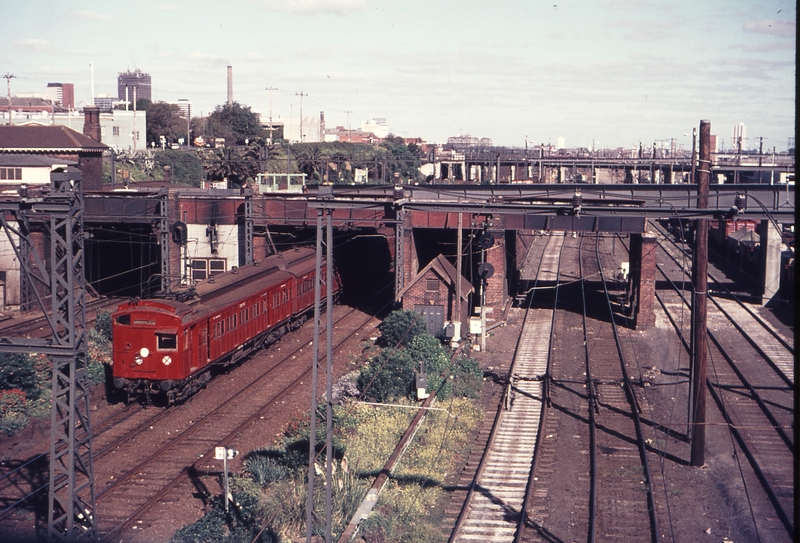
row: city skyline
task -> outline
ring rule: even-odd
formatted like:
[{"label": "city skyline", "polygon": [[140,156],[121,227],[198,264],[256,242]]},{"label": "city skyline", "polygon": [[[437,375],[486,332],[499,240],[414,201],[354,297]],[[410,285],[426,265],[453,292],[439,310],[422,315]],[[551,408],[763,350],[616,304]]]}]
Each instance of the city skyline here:
[{"label": "city skyline", "polygon": [[689,146],[699,119],[711,119],[713,132],[729,146],[734,125],[747,125],[746,147],[757,148],[761,136],[767,149],[785,150],[795,131],[796,9],[793,2],[775,0],[756,4],[747,1],[675,2],[563,2],[535,3],[507,0],[491,3],[443,1],[394,3],[370,0],[253,0],[231,5],[200,1],[182,5],[144,1],[134,7],[91,1],[34,1],[0,7],[7,29],[0,37],[0,74],[13,74],[11,94],[43,93],[48,82],[74,83],[76,108],[90,103],[93,70],[95,95],[115,94],[118,74],[138,69],[151,76],[154,101],[191,100],[193,115],[206,115],[227,100],[227,66],[233,66],[233,98],[268,118],[271,93],[273,118],[298,124],[302,96],[303,117],[316,117],[324,110],[327,126],[359,127],[362,120],[384,117],[393,134],[440,143],[460,134],[492,139],[496,145],[515,146],[549,144],[563,137],[568,147],[630,147],[639,143]]}]

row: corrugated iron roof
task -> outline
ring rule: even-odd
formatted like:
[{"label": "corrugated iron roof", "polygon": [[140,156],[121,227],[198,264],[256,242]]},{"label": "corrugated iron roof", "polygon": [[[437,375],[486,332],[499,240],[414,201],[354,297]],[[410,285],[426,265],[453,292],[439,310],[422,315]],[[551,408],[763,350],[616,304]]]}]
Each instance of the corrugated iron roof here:
[{"label": "corrugated iron roof", "polygon": [[33,125],[18,126],[12,125],[0,125],[0,152],[43,152],[66,151],[75,152],[79,151],[102,152],[110,147],[67,127],[56,125],[51,126]]},{"label": "corrugated iron roof", "polygon": [[0,166],[7,167],[51,167],[55,165],[77,165],[78,162],[61,158],[55,158],[47,156],[25,154],[19,153],[0,153]]}]

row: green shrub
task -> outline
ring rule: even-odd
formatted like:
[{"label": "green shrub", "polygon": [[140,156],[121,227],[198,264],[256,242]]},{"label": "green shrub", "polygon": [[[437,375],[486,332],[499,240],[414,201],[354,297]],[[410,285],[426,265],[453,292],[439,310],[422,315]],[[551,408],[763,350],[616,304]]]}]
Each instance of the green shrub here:
[{"label": "green shrub", "polygon": [[28,422],[28,418],[26,415],[27,401],[26,394],[21,390],[15,389],[0,391],[0,430],[8,433],[12,435],[17,431],[27,426]]},{"label": "green shrub", "polygon": [[16,353],[0,353],[0,390],[18,389],[26,393],[27,395],[37,396],[39,385],[39,380],[33,364],[28,355]]},{"label": "green shrub", "polygon": [[423,315],[414,311],[402,310],[391,312],[381,323],[378,328],[381,333],[380,342],[382,346],[391,347],[401,347],[409,344],[418,334],[427,333],[427,326],[425,318]]},{"label": "green shrub", "polygon": [[249,452],[244,458],[244,465],[254,482],[263,487],[270,483],[287,479],[290,475],[290,469],[281,462],[281,456],[284,456],[284,452],[264,449],[260,449]]},{"label": "green shrub", "polygon": [[363,369],[358,379],[358,386],[365,398],[371,398],[379,402],[387,402],[407,396],[411,390],[413,378],[413,373],[417,365],[407,351],[391,348],[386,348],[373,357],[368,366]]},{"label": "green shrub", "polygon": [[407,351],[418,365],[422,362],[427,378],[427,391],[436,391],[440,401],[450,396],[450,387],[444,386],[450,371],[450,360],[440,340],[431,335],[426,333],[417,335],[408,345]]},{"label": "green shrub", "polygon": [[478,398],[483,387],[483,372],[480,368],[476,360],[469,358],[462,358],[457,361],[452,370],[454,391],[456,395],[471,398]]},{"label": "green shrub", "polygon": [[107,311],[97,311],[94,328],[98,335],[109,342],[112,340],[112,323],[111,312]]}]

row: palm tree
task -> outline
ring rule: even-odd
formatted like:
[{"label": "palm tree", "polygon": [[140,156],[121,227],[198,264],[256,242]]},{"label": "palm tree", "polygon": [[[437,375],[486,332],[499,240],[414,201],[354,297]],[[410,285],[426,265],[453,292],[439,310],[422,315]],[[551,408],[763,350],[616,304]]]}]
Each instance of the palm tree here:
[{"label": "palm tree", "polygon": [[247,157],[237,149],[230,147],[223,147],[215,151],[215,155],[211,160],[210,164],[206,166],[206,172],[209,179],[218,181],[227,179],[232,186],[243,186],[248,179],[254,179],[259,169],[257,162]]}]

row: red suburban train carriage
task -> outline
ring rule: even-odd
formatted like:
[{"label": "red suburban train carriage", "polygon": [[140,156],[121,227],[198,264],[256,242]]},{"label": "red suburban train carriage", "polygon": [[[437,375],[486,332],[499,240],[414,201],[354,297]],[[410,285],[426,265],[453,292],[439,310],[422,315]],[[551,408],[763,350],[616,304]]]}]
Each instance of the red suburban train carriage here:
[{"label": "red suburban train carriage", "polygon": [[[163,395],[170,404],[185,399],[208,382],[211,368],[235,363],[254,350],[275,341],[285,332],[299,327],[313,312],[314,299],[315,251],[309,248],[299,248],[268,257],[260,262],[240,267],[198,283],[193,298],[185,302],[162,299],[135,300],[119,305],[113,316],[113,379],[115,387],[128,393],[128,398],[144,396],[149,400],[152,396]],[[334,274],[334,293],[338,293],[340,286],[338,275]],[[324,283],[322,287],[323,300],[326,293]]]}]

